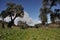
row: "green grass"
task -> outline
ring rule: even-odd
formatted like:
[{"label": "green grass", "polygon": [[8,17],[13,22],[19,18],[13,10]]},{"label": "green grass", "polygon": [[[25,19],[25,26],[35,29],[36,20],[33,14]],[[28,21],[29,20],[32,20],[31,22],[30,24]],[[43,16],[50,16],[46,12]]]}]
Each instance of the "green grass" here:
[{"label": "green grass", "polygon": [[4,29],[0,29],[0,40],[60,40],[60,28],[46,28],[48,29],[44,28],[37,28],[39,29],[34,28],[22,29],[15,28],[11,29],[6,29],[8,28]]}]

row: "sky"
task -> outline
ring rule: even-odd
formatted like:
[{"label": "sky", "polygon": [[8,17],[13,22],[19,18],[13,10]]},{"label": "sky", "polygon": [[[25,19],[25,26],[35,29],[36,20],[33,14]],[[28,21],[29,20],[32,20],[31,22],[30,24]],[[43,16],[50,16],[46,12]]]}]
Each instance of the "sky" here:
[{"label": "sky", "polygon": [[[12,2],[18,4],[22,4],[24,8],[24,11],[27,12],[27,13],[29,17],[27,17],[33,20],[33,21],[38,22],[40,21],[39,18],[40,11],[39,10],[42,6],[42,0],[0,0],[0,12],[4,10],[4,8],[5,10],[7,6],[6,5],[7,2]],[[56,6],[52,7],[51,11],[52,9],[54,11],[55,8],[58,8],[56,9],[60,8],[59,4],[58,6],[54,7]],[[48,22],[50,22],[50,16],[49,15],[51,14],[48,14]]]},{"label": "sky", "polygon": [[0,11],[4,10],[6,7],[6,3],[8,2],[12,2],[18,4],[22,4],[24,8],[24,10],[28,12],[30,17],[31,17],[36,20],[40,19],[39,18],[39,10],[41,6],[41,0],[0,0]]}]

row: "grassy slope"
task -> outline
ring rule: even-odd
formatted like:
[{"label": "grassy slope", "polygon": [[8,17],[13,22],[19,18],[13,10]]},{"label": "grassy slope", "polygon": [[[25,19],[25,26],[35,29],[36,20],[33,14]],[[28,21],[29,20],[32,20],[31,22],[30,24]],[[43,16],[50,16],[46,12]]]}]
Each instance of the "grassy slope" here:
[{"label": "grassy slope", "polygon": [[46,29],[38,28],[39,29],[34,28],[24,29],[12,28],[14,29],[0,29],[0,40],[60,40],[60,28],[56,29],[58,28],[50,28]]}]

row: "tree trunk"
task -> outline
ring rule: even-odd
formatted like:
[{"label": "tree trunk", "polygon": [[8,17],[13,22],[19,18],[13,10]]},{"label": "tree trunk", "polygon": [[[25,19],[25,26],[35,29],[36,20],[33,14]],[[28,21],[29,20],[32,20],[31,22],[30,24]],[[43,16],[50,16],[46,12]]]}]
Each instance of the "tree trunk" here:
[{"label": "tree trunk", "polygon": [[10,21],[8,24],[8,28],[12,28],[12,26],[14,21]]},{"label": "tree trunk", "polygon": [[14,23],[14,21],[17,16],[14,17],[14,19],[12,19],[12,15],[10,15],[11,19],[12,20],[8,23],[8,27],[11,28],[12,28],[12,26]]},{"label": "tree trunk", "polygon": [[2,24],[2,28],[5,28],[4,23],[4,19],[3,17]]},{"label": "tree trunk", "polygon": [[50,14],[51,19],[50,17],[52,23],[55,23],[55,18],[54,14]]},{"label": "tree trunk", "polygon": [[5,28],[4,25],[3,21],[2,24],[2,28]]},{"label": "tree trunk", "polygon": [[45,21],[42,21],[42,24],[45,25]]},{"label": "tree trunk", "polygon": [[13,23],[12,15],[10,13],[11,21],[9,21],[8,26],[8,28],[11,28]]}]

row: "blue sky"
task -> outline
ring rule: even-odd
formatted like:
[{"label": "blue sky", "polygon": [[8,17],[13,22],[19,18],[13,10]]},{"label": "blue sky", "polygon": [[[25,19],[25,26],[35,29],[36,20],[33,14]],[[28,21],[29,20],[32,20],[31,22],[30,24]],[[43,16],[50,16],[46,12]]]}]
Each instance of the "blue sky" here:
[{"label": "blue sky", "polygon": [[22,4],[24,8],[25,11],[28,12],[30,17],[34,19],[39,20],[39,10],[41,6],[41,0],[0,0],[0,12],[6,8],[6,3],[9,2],[13,2],[17,4]]},{"label": "blue sky", "polygon": [[[18,4],[22,4],[24,8],[24,9],[29,15],[32,19],[39,20],[39,14],[40,14],[39,10],[42,6],[42,0],[0,0],[0,12],[6,8],[6,3],[8,2],[12,2]],[[56,7],[57,9],[60,8],[59,4],[58,6],[54,7],[52,7],[52,9],[53,11]],[[49,17],[49,16],[48,15],[48,17]],[[49,20],[50,20],[50,19],[49,18]]]}]

